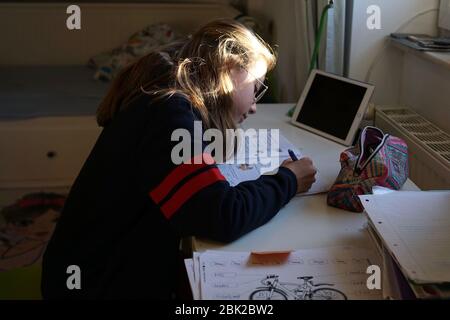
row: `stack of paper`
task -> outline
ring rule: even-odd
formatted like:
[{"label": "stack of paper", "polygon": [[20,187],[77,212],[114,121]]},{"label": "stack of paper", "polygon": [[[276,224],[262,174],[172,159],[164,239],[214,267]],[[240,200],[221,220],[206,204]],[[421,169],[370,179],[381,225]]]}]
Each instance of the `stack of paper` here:
[{"label": "stack of paper", "polygon": [[371,274],[367,273],[368,267],[378,263],[377,255],[370,251],[348,247],[304,250],[282,253],[259,254],[244,252],[207,251],[201,254],[195,252],[192,259],[185,260],[186,267],[194,299],[199,300],[309,300],[382,299],[381,288],[368,288],[367,283]]},{"label": "stack of paper", "polygon": [[[369,232],[384,258],[384,264],[390,277],[398,270],[398,275],[388,282],[395,287],[394,281],[398,279],[400,283],[407,283],[417,298],[450,298],[450,191],[443,192],[399,192],[377,195],[360,196],[369,219]],[[400,286],[405,290],[393,289],[388,295],[393,298],[401,299],[409,296],[407,290],[404,286]]]}]

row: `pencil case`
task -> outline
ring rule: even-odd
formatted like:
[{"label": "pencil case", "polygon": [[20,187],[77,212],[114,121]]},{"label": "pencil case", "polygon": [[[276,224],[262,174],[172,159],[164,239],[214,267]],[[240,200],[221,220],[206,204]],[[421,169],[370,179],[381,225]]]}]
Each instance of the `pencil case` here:
[{"label": "pencil case", "polygon": [[397,137],[383,133],[379,128],[373,127],[365,127],[361,133],[357,145],[346,150],[340,156],[341,169],[337,178],[327,195],[327,201],[328,205],[338,208],[354,212],[363,212],[364,210],[358,196],[361,195],[372,194],[372,188],[375,186],[385,187],[394,190],[400,190],[408,178],[409,174],[408,153],[408,148],[405,141]]}]

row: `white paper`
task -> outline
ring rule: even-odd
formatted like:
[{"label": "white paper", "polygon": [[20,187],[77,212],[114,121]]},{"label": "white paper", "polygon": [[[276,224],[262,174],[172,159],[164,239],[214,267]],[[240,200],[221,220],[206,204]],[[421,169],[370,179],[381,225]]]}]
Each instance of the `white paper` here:
[{"label": "white paper", "polygon": [[336,176],[331,177],[327,177],[321,174],[322,173],[318,170],[317,169],[316,178],[316,182],[312,185],[310,190],[306,193],[300,194],[297,196],[305,196],[319,194],[328,192],[330,190],[336,179]]},{"label": "white paper", "polygon": [[[279,146],[276,156],[271,156],[271,147],[275,140],[269,133],[268,137],[267,150],[261,150],[256,138],[248,140],[248,143],[242,143],[235,157],[224,164],[219,164],[218,167],[222,174],[233,187],[238,185],[243,182],[257,180],[261,175],[270,174],[274,174],[282,163],[286,160],[291,159],[289,153],[289,149],[294,152],[298,159],[301,159],[303,156],[299,149],[297,148],[283,136],[279,134]],[[322,177],[319,171],[316,175],[316,181],[308,192],[298,196],[310,195],[327,192],[334,182],[336,177]],[[273,166],[267,165],[269,162]]]},{"label": "white paper", "polygon": [[255,130],[252,134],[247,135],[245,139],[241,136],[241,141],[239,145],[239,148],[234,158],[234,163],[246,163],[251,160],[264,163],[264,160],[275,158],[286,159],[290,159],[289,149],[293,151],[299,159],[302,155],[298,148],[293,145],[290,141],[280,134],[272,134],[272,131],[268,131],[266,135],[259,136],[259,130]]},{"label": "white paper", "polygon": [[184,261],[186,270],[187,272],[189,282],[192,294],[194,300],[198,300],[199,298],[199,294],[198,290],[196,286],[196,283],[194,275],[194,266],[193,259],[185,259]]},{"label": "white paper", "polygon": [[398,192],[380,195],[359,196],[374,227],[384,242],[386,246],[393,255],[408,278],[417,283],[437,283],[450,282],[450,192]]},{"label": "white paper", "polygon": [[194,251],[193,255],[193,259],[194,279],[193,300],[200,300],[201,296],[200,277],[200,265],[199,258],[200,254]]},{"label": "white paper", "polygon": [[236,186],[243,182],[257,180],[261,176],[260,165],[249,165],[227,164],[218,165],[218,167],[224,177],[225,177],[232,187]]},{"label": "white paper", "polygon": [[379,195],[386,194],[390,193],[397,192],[397,191],[387,188],[379,186],[373,186],[372,189],[372,194],[375,195]]},{"label": "white paper", "polygon": [[[197,267],[200,274],[201,300],[256,300],[269,298],[286,300],[317,299],[382,299],[381,290],[368,290],[367,285],[367,280],[369,276],[366,272],[368,266],[379,262],[373,252],[347,247],[333,248],[295,251],[285,255],[253,255],[249,253],[209,251],[199,255],[199,263]],[[312,279],[297,279],[306,276],[313,277]]]}]

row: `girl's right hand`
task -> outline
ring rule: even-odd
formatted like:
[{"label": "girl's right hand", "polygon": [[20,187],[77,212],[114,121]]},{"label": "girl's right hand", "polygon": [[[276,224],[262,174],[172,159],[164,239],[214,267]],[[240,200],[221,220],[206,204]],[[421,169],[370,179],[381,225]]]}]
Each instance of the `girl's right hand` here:
[{"label": "girl's right hand", "polygon": [[297,161],[287,160],[283,162],[281,166],[290,169],[295,175],[297,179],[297,184],[298,186],[297,193],[303,193],[307,192],[316,181],[315,176],[318,170],[314,166],[312,160],[309,158],[303,158]]}]

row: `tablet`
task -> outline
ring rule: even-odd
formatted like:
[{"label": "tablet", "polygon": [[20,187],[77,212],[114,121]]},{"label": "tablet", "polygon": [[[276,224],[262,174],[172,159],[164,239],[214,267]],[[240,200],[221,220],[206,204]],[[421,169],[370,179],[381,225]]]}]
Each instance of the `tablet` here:
[{"label": "tablet", "polygon": [[314,69],[311,74],[297,105],[291,121],[294,125],[344,145],[351,146],[360,124],[367,110],[369,101],[374,91],[374,86],[364,83]]}]

